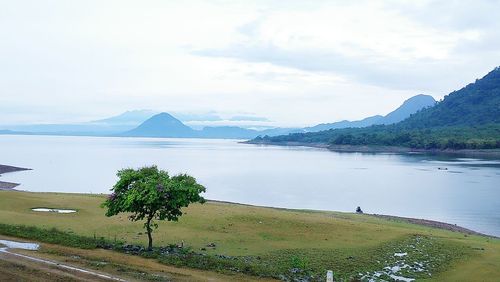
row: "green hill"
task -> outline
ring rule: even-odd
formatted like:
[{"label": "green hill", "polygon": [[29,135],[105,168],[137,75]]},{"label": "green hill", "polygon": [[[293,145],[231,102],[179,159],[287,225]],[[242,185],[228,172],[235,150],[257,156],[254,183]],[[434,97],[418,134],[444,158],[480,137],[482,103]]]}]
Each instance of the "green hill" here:
[{"label": "green hill", "polygon": [[481,79],[478,80],[457,91],[452,92],[444,98],[442,102],[431,108],[425,109],[402,122],[400,125],[410,128],[424,128],[440,126],[454,126],[461,125],[474,126],[483,125],[489,123],[500,123],[500,67],[497,67]]},{"label": "green hill", "polygon": [[318,143],[334,145],[366,145],[399,146],[422,149],[489,149],[500,148],[500,68],[499,66],[482,78],[457,91],[451,93],[433,107],[424,109],[412,115],[408,118],[398,123],[391,125],[380,125],[363,128],[357,128],[335,129],[324,131],[307,133],[291,134],[285,136],[261,137],[254,139],[250,143],[282,143],[286,142],[305,143]]}]

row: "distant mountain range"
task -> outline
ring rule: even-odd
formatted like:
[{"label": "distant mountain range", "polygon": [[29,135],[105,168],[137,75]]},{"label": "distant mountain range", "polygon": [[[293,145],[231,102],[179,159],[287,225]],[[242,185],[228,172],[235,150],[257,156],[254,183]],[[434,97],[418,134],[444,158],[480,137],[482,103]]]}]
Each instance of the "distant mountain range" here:
[{"label": "distant mountain range", "polygon": [[[320,124],[312,127],[298,128],[276,128],[264,130],[256,130],[233,126],[208,126],[199,130],[191,128],[175,117],[167,113],[158,113],[146,110],[126,112],[115,117],[78,124],[60,124],[5,126],[0,129],[0,134],[32,134],[151,137],[225,138],[244,139],[254,139],[252,143],[280,144],[288,142],[299,143],[320,143],[334,145],[369,145],[402,146],[416,148],[450,148],[455,149],[500,148],[500,67],[497,67],[481,79],[447,95],[442,101],[436,102],[433,97],[421,94],[408,99],[399,107],[385,116],[378,115],[355,121],[344,121]],[[233,119],[251,119],[247,115]]]},{"label": "distant mountain range", "polygon": [[[196,130],[186,125],[182,121],[167,113],[160,113],[149,110],[128,111],[122,114],[109,118],[76,124],[45,124],[25,125],[5,126],[0,130],[0,134],[28,134],[61,135],[109,136],[151,137],[188,138],[217,138],[240,139],[250,139],[260,136],[275,136],[295,133],[316,132],[331,129],[353,127],[364,127],[376,124],[388,124],[400,121],[420,110],[432,106],[436,103],[433,97],[426,95],[417,95],[407,100],[397,109],[385,116],[373,116],[357,121],[343,121],[332,123],[320,124],[316,126],[303,128],[275,128],[263,130],[248,129],[236,126],[209,126]],[[250,120],[250,116],[236,116],[231,119],[243,119]],[[193,115],[183,115],[184,119]],[[254,118],[260,121],[264,118]]]},{"label": "distant mountain range", "polygon": [[200,130],[196,130],[184,124],[179,120],[167,113],[160,113],[148,119],[134,129],[118,134],[118,136],[139,137],[154,137],[177,138],[210,138],[233,139],[249,139],[254,138],[260,135],[265,135],[274,136],[282,134],[287,134],[294,131],[294,129],[283,129],[281,128],[262,130],[261,131],[233,126],[227,126],[205,127]]},{"label": "distant mountain range", "polygon": [[119,115],[104,119],[93,121],[89,123],[93,124],[117,125],[129,125],[135,127],[154,115],[158,114],[158,112],[151,110],[135,110],[133,111],[128,111],[123,113]]},{"label": "distant mountain range", "polygon": [[385,116],[377,115],[356,121],[348,121],[346,120],[334,123],[320,124],[313,127],[308,127],[304,128],[304,132],[315,132],[332,129],[367,127],[372,125],[385,124],[391,124],[399,122],[407,118],[411,115],[423,109],[434,106],[436,102],[432,96],[420,94],[413,97],[407,100],[399,107]]},{"label": "distant mountain range", "polygon": [[136,128],[121,134],[121,136],[142,137],[183,137],[206,138],[223,138],[250,139],[259,136],[274,136],[293,133],[308,132],[315,132],[335,128],[358,127],[364,127],[376,124],[389,124],[400,121],[408,117],[412,114],[420,110],[433,106],[436,102],[433,97],[426,95],[417,95],[407,100],[397,109],[385,116],[375,116],[364,119],[360,121],[343,121],[335,123],[322,124],[312,127],[308,127],[300,129],[281,128],[269,129],[260,131],[232,126],[206,127],[201,130],[195,130],[185,125],[179,120],[167,113],[161,113],[154,116],[147,120]]},{"label": "distant mountain range", "polygon": [[400,108],[384,117],[384,122],[361,128],[353,128],[333,129],[317,132],[302,133],[254,139],[253,143],[279,144],[288,143],[313,143],[328,144],[332,146],[341,145],[371,145],[407,147],[421,149],[487,149],[500,148],[500,67],[497,67],[482,78],[446,96],[442,101],[431,107],[426,107],[399,122],[387,125],[387,123],[400,120],[412,111],[411,104],[425,105],[426,101],[431,104],[432,100],[423,101],[423,97],[417,96],[405,102]]},{"label": "distant mountain range", "polygon": [[[128,111],[117,116],[105,119],[93,121],[74,124],[40,124],[3,126],[2,130],[7,130],[13,134],[32,134],[55,135],[77,135],[100,136],[107,136],[133,129],[152,116],[157,113],[149,110],[138,110],[134,111]],[[8,134],[4,132],[3,134]]]}]

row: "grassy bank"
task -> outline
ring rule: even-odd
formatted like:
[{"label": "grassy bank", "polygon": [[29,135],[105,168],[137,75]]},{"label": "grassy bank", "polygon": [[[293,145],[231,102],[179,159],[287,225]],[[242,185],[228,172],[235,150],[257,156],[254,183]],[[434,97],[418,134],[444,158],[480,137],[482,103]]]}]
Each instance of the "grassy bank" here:
[{"label": "grassy bank", "polygon": [[[358,277],[361,271],[364,276],[372,275],[387,266],[392,266],[401,260],[394,253],[405,253],[404,262],[413,266],[425,262],[425,271],[406,273],[410,277],[440,281],[475,280],[491,281],[500,276],[500,240],[472,236],[395,221],[389,221],[364,215],[329,212],[320,212],[274,209],[223,203],[209,202],[203,205],[195,205],[189,208],[179,222],[163,222],[155,234],[155,246],[164,246],[184,242],[185,248],[175,253],[158,250],[153,254],[143,254],[166,264],[186,266],[223,272],[238,272],[250,275],[261,275],[278,278],[307,276],[318,278],[328,269],[334,270],[338,278]],[[100,241],[145,245],[147,239],[140,223],[130,223],[125,216],[106,218],[99,205],[105,197],[89,195],[0,191],[0,234],[25,237],[45,241],[52,237],[53,243],[83,248],[93,248]],[[41,213],[30,211],[33,207],[68,208],[78,210],[75,214]],[[23,229],[14,225],[36,226],[36,229]],[[215,249],[206,246],[215,243]]]}]

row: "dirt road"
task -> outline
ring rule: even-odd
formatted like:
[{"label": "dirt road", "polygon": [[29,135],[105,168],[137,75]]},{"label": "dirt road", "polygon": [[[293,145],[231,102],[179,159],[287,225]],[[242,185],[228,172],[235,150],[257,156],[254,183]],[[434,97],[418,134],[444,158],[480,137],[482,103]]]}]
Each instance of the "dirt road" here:
[{"label": "dirt road", "polygon": [[[262,279],[240,275],[226,275],[208,271],[173,267],[159,263],[155,260],[102,249],[87,250],[42,243],[39,250],[29,250],[10,248],[0,245],[0,281],[133,281],[276,281],[271,279]],[[4,236],[0,236],[0,241],[5,240],[32,243],[27,240]]]}]

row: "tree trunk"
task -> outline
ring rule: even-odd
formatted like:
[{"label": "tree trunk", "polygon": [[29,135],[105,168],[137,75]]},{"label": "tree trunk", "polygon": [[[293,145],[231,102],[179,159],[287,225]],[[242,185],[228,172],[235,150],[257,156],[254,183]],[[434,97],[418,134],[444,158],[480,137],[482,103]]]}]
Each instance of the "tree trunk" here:
[{"label": "tree trunk", "polygon": [[148,238],[148,250],[151,251],[153,247],[152,244],[152,233],[151,222],[152,218],[150,217],[148,217],[146,226]]}]

